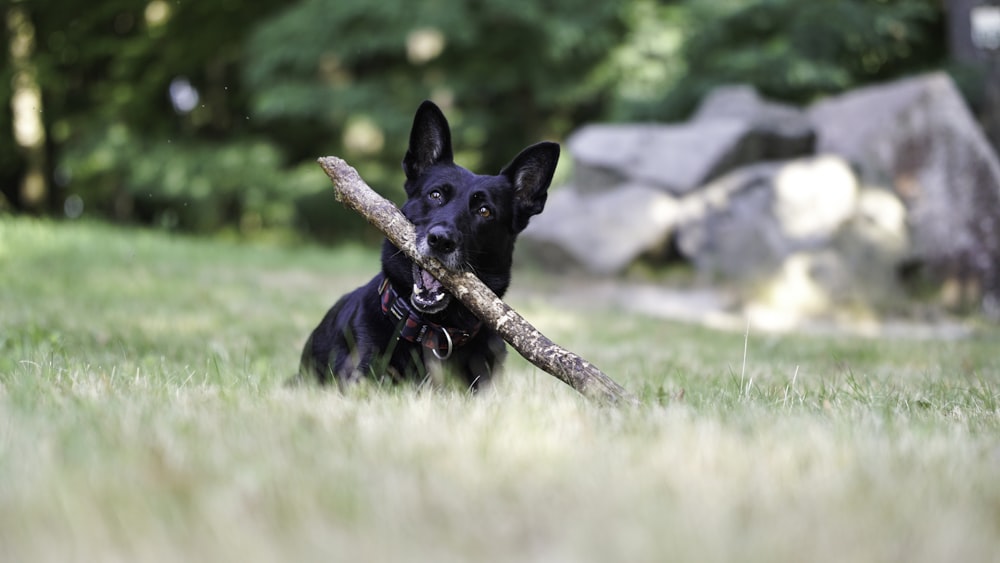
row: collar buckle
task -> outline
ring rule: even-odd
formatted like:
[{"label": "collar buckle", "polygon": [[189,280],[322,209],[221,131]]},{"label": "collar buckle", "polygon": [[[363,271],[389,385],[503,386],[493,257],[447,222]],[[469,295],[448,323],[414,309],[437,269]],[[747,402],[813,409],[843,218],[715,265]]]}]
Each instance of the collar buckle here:
[{"label": "collar buckle", "polygon": [[435,357],[442,361],[447,360],[451,356],[453,349],[454,344],[451,336],[447,328],[441,327],[440,329],[446,338],[447,346],[446,351],[443,355],[438,352],[438,347],[436,346],[431,349]]}]

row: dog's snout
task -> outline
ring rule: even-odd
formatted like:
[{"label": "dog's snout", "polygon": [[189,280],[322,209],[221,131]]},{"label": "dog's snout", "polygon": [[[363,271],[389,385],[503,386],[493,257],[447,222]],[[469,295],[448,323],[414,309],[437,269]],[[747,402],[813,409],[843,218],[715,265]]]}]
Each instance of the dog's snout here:
[{"label": "dog's snout", "polygon": [[432,250],[443,255],[449,254],[455,251],[457,247],[456,234],[450,229],[444,226],[437,225],[430,228],[427,235],[427,244]]}]

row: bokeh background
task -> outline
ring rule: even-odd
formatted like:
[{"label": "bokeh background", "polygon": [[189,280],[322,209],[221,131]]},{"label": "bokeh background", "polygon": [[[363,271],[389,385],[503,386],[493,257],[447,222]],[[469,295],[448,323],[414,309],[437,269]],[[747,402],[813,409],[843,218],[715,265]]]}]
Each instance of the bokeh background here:
[{"label": "bokeh background", "polygon": [[398,198],[401,177],[398,164],[414,108],[425,97],[440,103],[452,121],[459,161],[474,169],[497,170],[521,147],[542,138],[559,140],[587,121],[683,120],[712,86],[733,83],[752,84],[768,98],[801,104],[861,85],[934,69],[947,69],[978,116],[988,112],[989,61],[967,48],[968,10],[978,2],[851,0],[836,2],[765,0],[701,2],[550,0],[433,1],[257,0],[202,2],[183,0],[96,0],[85,5],[66,0],[15,0],[5,5],[1,78],[11,88],[0,88],[0,209],[72,217],[82,215],[202,233],[228,232],[248,236],[281,229],[329,241],[360,235],[360,223],[335,206],[316,204],[329,196],[326,180],[313,164],[315,156],[337,153],[351,160],[372,185]]}]

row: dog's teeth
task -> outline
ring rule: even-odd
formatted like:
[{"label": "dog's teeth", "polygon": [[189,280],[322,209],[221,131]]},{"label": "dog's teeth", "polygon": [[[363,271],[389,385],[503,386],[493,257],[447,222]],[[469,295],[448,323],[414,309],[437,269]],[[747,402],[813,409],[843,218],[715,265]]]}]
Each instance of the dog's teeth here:
[{"label": "dog's teeth", "polygon": [[418,295],[421,293],[421,288],[415,283],[414,282],[412,292],[413,290],[413,294]]},{"label": "dog's teeth", "polygon": [[435,298],[435,302],[440,302],[444,297],[445,296],[444,293],[439,293]]}]

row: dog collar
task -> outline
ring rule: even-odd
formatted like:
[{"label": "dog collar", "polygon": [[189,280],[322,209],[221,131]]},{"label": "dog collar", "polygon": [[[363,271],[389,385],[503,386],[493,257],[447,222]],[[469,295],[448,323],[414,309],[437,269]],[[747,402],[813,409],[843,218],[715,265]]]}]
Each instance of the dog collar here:
[{"label": "dog collar", "polygon": [[383,313],[401,322],[398,330],[397,339],[401,338],[407,341],[417,343],[431,350],[438,359],[444,360],[450,357],[454,348],[462,346],[477,335],[482,325],[481,321],[477,320],[475,324],[467,329],[448,327],[424,320],[407,299],[401,297],[392,286],[388,278],[384,278],[378,289],[381,299],[381,308]]}]

